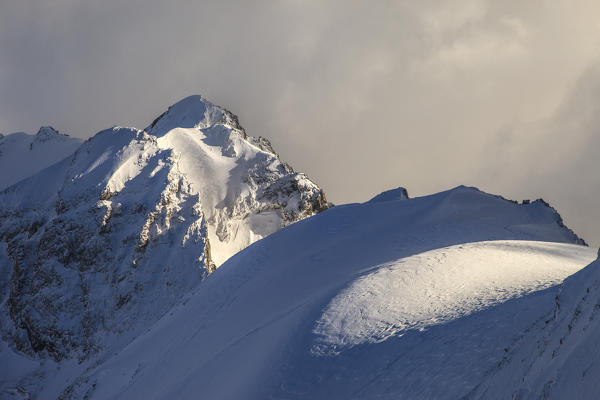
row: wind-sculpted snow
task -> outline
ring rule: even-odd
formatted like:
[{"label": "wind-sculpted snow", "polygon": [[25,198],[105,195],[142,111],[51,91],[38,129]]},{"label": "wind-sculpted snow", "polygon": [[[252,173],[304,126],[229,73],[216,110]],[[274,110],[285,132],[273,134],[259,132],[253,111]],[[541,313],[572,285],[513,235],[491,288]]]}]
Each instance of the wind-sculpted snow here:
[{"label": "wind-sculpted snow", "polygon": [[484,399],[492,397],[519,399],[600,399],[600,388],[598,384],[600,373],[600,351],[598,344],[600,337],[600,260],[596,260],[584,269],[567,279],[554,302],[546,306],[547,318],[530,328],[496,367],[489,369],[486,380],[470,394],[469,398]]},{"label": "wind-sculpted snow", "polygon": [[0,238],[3,279],[11,277],[1,289],[0,327],[2,335],[14,349],[33,356],[58,360],[75,357],[84,360],[124,344],[147,328],[229,257],[253,242],[274,232],[282,227],[329,207],[323,191],[304,175],[295,172],[278,158],[266,139],[248,138],[233,114],[210,103],[199,96],[191,96],[174,105],[145,130],[118,127],[102,131],[81,145],[72,156],[7,189],[0,194]]},{"label": "wind-sculpted snow", "polygon": [[[535,291],[556,283],[591,260],[597,250],[575,245],[580,240],[560,223],[556,212],[541,202],[519,205],[471,188],[460,187],[450,191],[420,198],[338,206],[279,231],[233,256],[178,305],[123,350],[84,371],[84,367],[74,370],[64,392],[75,398],[195,398],[262,399],[434,398],[455,399],[465,395],[482,380],[485,372],[498,363],[530,323],[545,316],[545,306],[554,302],[556,287]],[[323,345],[323,335],[315,335],[324,313],[352,316],[359,309],[368,310],[356,290],[366,286],[383,288],[380,293],[389,295],[389,305],[376,292],[370,304],[377,306],[380,313],[367,313],[363,329],[358,337],[368,339],[333,352],[315,352],[315,346]],[[386,335],[384,327],[391,321],[422,321]],[[38,392],[50,398],[56,391],[58,378],[47,378],[45,389]],[[408,293],[394,290],[410,286],[415,288]],[[410,302],[404,313],[402,299]],[[572,244],[542,243],[538,241],[552,241]],[[431,289],[424,293],[418,288]]]},{"label": "wind-sculpted snow", "polygon": [[449,322],[473,313],[560,283],[567,276],[576,272],[589,262],[593,256],[594,250],[582,246],[559,243],[521,241],[492,241],[462,244],[429,251],[379,266],[355,281],[332,300],[317,323],[314,332],[317,337],[313,351],[318,354],[336,353],[350,347],[365,343],[377,343],[403,334],[410,330],[423,330],[429,327]]},{"label": "wind-sculpted snow", "polygon": [[57,131],[51,127],[47,126],[40,128],[36,135],[30,135],[22,132],[5,135],[0,135],[0,191],[17,182],[34,174],[74,153],[81,143],[80,139],[72,138]]}]

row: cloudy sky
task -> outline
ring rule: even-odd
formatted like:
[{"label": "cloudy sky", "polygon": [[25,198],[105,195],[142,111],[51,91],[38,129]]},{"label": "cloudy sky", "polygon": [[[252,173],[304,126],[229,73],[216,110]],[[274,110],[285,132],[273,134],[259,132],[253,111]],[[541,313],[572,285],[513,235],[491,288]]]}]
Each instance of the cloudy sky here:
[{"label": "cloudy sky", "polygon": [[559,209],[567,224],[592,243],[600,245],[600,63],[600,2],[571,0],[349,1],[227,1],[87,0],[18,1],[0,0],[0,132],[34,131],[46,123],[82,139],[113,125],[144,127],[171,104],[188,95],[198,93],[236,113],[250,135],[269,137],[283,158],[318,182],[335,203],[364,201],[380,191],[404,185],[411,195],[424,195],[464,184],[516,199],[543,197]]}]

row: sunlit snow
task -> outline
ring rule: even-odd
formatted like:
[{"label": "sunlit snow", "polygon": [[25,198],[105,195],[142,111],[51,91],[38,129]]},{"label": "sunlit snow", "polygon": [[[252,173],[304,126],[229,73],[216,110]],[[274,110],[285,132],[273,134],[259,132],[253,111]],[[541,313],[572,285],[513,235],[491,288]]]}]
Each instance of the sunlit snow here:
[{"label": "sunlit snow", "polygon": [[526,241],[489,241],[463,244],[437,249],[377,266],[343,290],[332,300],[317,323],[314,332],[317,337],[316,344],[313,349],[316,353],[330,352],[359,344],[380,342],[411,329],[421,330],[430,326],[444,323],[523,295],[546,288],[558,283],[595,259],[595,249],[570,244]]}]

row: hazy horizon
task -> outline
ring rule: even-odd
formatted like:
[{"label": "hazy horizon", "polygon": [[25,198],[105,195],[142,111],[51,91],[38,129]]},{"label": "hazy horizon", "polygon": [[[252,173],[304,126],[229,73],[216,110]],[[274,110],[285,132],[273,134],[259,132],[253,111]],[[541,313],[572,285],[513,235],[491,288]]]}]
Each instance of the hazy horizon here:
[{"label": "hazy horizon", "polygon": [[600,175],[596,172],[600,147],[600,57],[600,4],[591,1],[571,2],[563,1],[499,2],[474,0],[452,3],[438,1],[369,3],[332,1],[226,2],[90,1],[60,0],[52,3],[16,2],[0,5],[0,133],[35,132],[43,124],[83,139],[113,125],[145,127],[168,106],[189,95],[199,94],[237,114],[248,135],[268,137],[282,158],[320,184],[336,204],[365,201],[379,192],[399,186],[406,187],[411,197],[430,194],[462,184],[517,200],[543,198],[560,211],[567,225],[593,245],[600,245],[600,209],[594,202],[600,195]]}]

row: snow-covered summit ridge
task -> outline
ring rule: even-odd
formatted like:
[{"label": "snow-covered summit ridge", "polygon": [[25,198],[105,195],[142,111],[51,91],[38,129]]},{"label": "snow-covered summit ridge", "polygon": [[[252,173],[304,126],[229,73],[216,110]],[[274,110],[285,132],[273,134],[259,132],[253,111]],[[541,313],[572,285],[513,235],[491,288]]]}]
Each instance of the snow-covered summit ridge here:
[{"label": "snow-covered summit ridge", "polygon": [[[2,335],[9,338],[12,346],[31,355],[60,359],[76,356],[84,358],[104,349],[107,336],[125,342],[146,328],[197,285],[220,264],[243,248],[283,227],[328,208],[324,192],[304,174],[295,172],[274,153],[267,140],[247,137],[233,114],[194,95],[174,105],[145,130],[117,127],[102,131],[83,143],[74,154],[0,193],[0,243],[8,261],[3,267],[11,282],[0,287]],[[36,137],[53,139],[57,134],[52,128],[42,128]]]},{"label": "snow-covered summit ridge", "polygon": [[[256,137],[248,136],[242,126],[240,125],[238,117],[230,111],[222,107],[217,106],[200,95],[193,95],[185,98],[168,108],[168,110],[156,118],[145,130],[147,132],[157,136],[161,136],[175,128],[194,128],[203,130],[212,126],[223,126],[264,151],[279,157],[273,148],[269,140],[261,136]],[[286,169],[293,173],[293,169],[288,164],[283,163]]]},{"label": "snow-covered summit ridge", "polygon": [[[553,219],[555,223],[571,236],[576,243],[582,245],[587,246],[586,242],[565,225],[561,216],[556,209],[543,199],[539,198],[533,201],[529,200],[524,200],[521,202],[511,200],[499,195],[493,195],[480,191],[478,188],[470,186],[460,185],[452,189],[439,193],[439,195],[444,194],[449,197],[460,196],[465,193],[478,192],[488,196],[492,196],[504,201],[523,207],[528,207],[535,212],[547,214]],[[393,201],[401,201],[410,199],[407,190],[403,186],[398,188],[387,190],[375,196],[364,204],[370,204]]]},{"label": "snow-covered summit ridge", "polygon": [[[503,202],[511,203],[526,210],[533,215],[543,216],[556,225],[569,237],[569,242],[584,246],[588,246],[585,240],[577,235],[574,231],[564,224],[562,217],[555,208],[542,198],[539,198],[533,201],[527,200],[520,202],[506,198],[500,195],[490,194],[482,191],[476,187],[470,186],[460,185],[452,189],[440,193],[440,195],[444,194],[452,198],[457,198],[466,197],[468,193],[480,193],[486,196],[494,197]],[[540,229],[538,227],[523,225],[520,229]],[[465,200],[465,205],[468,206],[469,200]]]},{"label": "snow-covered summit ridge", "polygon": [[239,123],[237,116],[224,108],[215,105],[200,95],[192,95],[183,99],[169,107],[168,110],[155,119],[145,130],[152,135],[159,136],[175,128],[196,128],[201,129],[209,127],[219,123],[227,125],[241,133],[243,138],[247,138],[245,132]]}]

